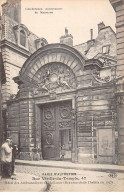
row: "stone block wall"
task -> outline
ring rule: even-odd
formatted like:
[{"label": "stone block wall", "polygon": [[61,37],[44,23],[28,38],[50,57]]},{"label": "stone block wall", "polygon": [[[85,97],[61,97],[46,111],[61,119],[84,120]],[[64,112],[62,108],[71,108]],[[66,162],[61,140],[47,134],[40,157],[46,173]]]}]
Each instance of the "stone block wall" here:
[{"label": "stone block wall", "polygon": [[[7,114],[8,112],[7,117],[7,134],[11,136],[12,133],[14,132],[18,134],[19,134],[20,128],[20,124],[19,119],[20,121],[19,116],[19,102],[9,102],[7,109]],[[19,143],[18,144],[19,146]]]},{"label": "stone block wall", "polygon": [[[86,163],[94,163],[98,162],[97,149],[97,131],[100,129],[107,129],[105,130],[111,129],[115,130],[115,119],[113,119],[113,116],[116,112],[115,96],[114,94],[115,90],[113,85],[108,87],[97,87],[88,89],[80,90],[77,95],[77,135],[78,155],[78,161],[82,163],[83,161]],[[114,156],[117,156],[117,151],[116,149],[116,155]],[[117,149],[117,145],[116,143],[116,147]]]},{"label": "stone block wall", "polygon": [[34,106],[32,101],[27,100],[24,100],[20,101],[20,132],[20,159],[24,159],[31,160],[32,158],[32,149],[33,149],[35,145],[34,128]]},{"label": "stone block wall", "polygon": [[34,149],[35,143],[35,134],[34,115],[34,102],[31,100],[24,100],[24,99],[18,102],[13,102],[9,105],[8,106],[8,129],[7,131],[10,136],[12,133],[13,132],[18,132],[19,134],[19,143],[20,159],[31,160],[33,159],[32,152],[33,147]]},{"label": "stone block wall", "polygon": [[116,84],[117,84],[116,98],[117,104],[117,119],[118,137],[118,164],[123,165],[124,165],[124,128],[123,118],[124,108],[124,0],[110,0],[110,2],[114,9],[116,13],[116,32],[117,38],[116,36],[117,48],[117,77],[118,77],[122,78],[118,80]]},{"label": "stone block wall", "polygon": [[7,48],[3,48],[2,51],[3,60],[5,69],[6,78],[7,82],[2,86],[2,90],[3,102],[4,102],[10,98],[12,94],[17,94],[18,89],[18,85],[13,81],[13,77],[14,77],[18,75],[21,68],[24,63],[28,57],[27,55],[27,57],[22,55],[17,52],[13,52],[12,49]]},{"label": "stone block wall", "polygon": [[116,8],[116,26],[117,42],[117,57],[118,61],[117,72],[117,76],[123,76],[124,74],[124,51],[123,53],[124,49],[124,1],[123,4],[118,5]]},{"label": "stone block wall", "polygon": [[[117,42],[117,64],[118,62],[117,71],[117,76],[124,76],[124,6],[124,1],[121,1],[121,4],[116,6],[116,24]],[[124,151],[123,147],[124,143],[124,125],[123,121],[124,105],[124,101],[122,100],[121,100],[119,104],[118,105],[118,124],[119,134],[118,151],[119,155],[118,156],[119,160],[119,164],[123,164],[124,166]],[[119,102],[120,99],[123,99],[124,99],[124,77],[123,78],[123,79],[118,82],[117,95],[117,101]]]}]

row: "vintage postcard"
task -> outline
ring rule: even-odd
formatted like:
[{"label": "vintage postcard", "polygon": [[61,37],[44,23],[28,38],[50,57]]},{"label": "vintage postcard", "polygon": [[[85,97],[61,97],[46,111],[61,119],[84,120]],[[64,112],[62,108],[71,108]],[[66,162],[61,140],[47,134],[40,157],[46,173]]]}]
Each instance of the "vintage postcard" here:
[{"label": "vintage postcard", "polygon": [[3,192],[116,192],[124,192],[124,186],[124,98],[124,0],[0,0],[0,154],[0,191]]}]

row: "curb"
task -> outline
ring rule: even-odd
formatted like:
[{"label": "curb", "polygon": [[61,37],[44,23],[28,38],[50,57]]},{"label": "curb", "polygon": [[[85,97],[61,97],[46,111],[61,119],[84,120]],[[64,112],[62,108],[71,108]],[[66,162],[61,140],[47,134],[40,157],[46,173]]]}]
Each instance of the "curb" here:
[{"label": "curb", "polygon": [[110,168],[112,169],[108,168],[109,169],[103,168],[97,168],[87,167],[89,168],[85,167],[74,167],[72,166],[73,167],[69,166],[64,167],[66,166],[63,166],[59,165],[61,166],[51,165],[39,164],[37,164],[33,163],[35,164],[31,163],[31,164],[27,162],[15,162],[16,165],[21,165],[30,166],[45,167],[57,168],[68,169],[74,169],[78,170],[91,171],[106,172],[110,172],[108,173],[113,172],[124,173],[124,170],[122,170],[115,168]]}]

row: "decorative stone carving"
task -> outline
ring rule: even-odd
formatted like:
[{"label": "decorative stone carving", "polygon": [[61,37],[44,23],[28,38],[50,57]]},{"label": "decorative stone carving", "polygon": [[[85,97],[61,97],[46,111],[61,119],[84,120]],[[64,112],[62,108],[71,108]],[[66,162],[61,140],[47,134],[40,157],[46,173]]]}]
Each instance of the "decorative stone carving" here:
[{"label": "decorative stone carving", "polygon": [[64,119],[70,118],[71,114],[71,111],[69,107],[67,107],[61,108],[60,106],[60,116],[63,120]]},{"label": "decorative stone carving", "polygon": [[66,129],[67,128],[68,130],[68,127],[71,127],[71,121],[69,120],[67,121],[63,121],[59,122],[59,128],[63,128],[61,129],[65,128]]},{"label": "decorative stone carving", "polygon": [[94,78],[98,83],[105,84],[110,82],[111,80],[110,76],[108,76],[101,78],[99,74],[94,74],[96,75],[92,74]]},{"label": "decorative stone carving", "polygon": [[50,107],[44,107],[43,112],[43,121],[49,121],[54,119],[56,117],[54,116],[55,114],[54,111],[55,113],[55,108],[53,107],[48,108]]},{"label": "decorative stone carving", "polygon": [[47,40],[46,39],[42,37],[43,38],[37,39],[35,40],[36,48],[39,49],[39,48],[44,46],[48,44]]},{"label": "decorative stone carving", "polygon": [[49,146],[50,145],[53,143],[53,134],[51,133],[47,133],[46,138],[46,142]]},{"label": "decorative stone carving", "polygon": [[44,121],[43,126],[44,130],[55,130],[55,122],[47,122],[49,121],[45,122]]},{"label": "decorative stone carving", "polygon": [[100,54],[99,54],[96,56],[98,60],[99,59],[104,65],[104,67],[112,66],[117,64],[117,60],[115,59],[108,59],[106,55],[103,55],[99,57]]},{"label": "decorative stone carving", "polygon": [[[124,84],[122,83],[121,82],[124,77],[124,76],[119,76],[118,78],[115,74],[116,68],[114,67],[112,68],[111,69],[111,75],[109,76],[104,77],[100,77],[100,72],[96,70],[97,71],[93,74],[92,75],[96,82],[97,80],[97,83],[102,84],[114,83],[118,83],[117,88],[118,93],[120,90],[120,92],[124,91]],[[120,81],[121,84],[119,84]]]},{"label": "decorative stone carving", "polygon": [[52,112],[50,110],[46,110],[45,112],[44,110],[44,118],[47,120],[51,120],[52,118]]},{"label": "decorative stone carving", "polygon": [[51,130],[55,130],[55,113],[53,112],[55,112],[54,108],[52,108],[44,107],[43,112],[43,128],[46,132],[47,129],[48,131]]},{"label": "decorative stone carving", "polygon": [[71,70],[66,65],[59,63],[51,63],[53,64],[48,64],[42,67],[38,73],[36,73],[35,78],[37,77],[39,81],[38,83],[38,87],[39,88],[35,89],[35,94],[38,94],[40,90],[43,93],[50,93],[54,91],[60,91],[72,89],[76,88],[76,84],[74,75]]},{"label": "decorative stone carving", "polygon": [[111,66],[112,63],[111,60],[110,60],[106,58],[104,58],[104,63],[103,61],[105,67],[106,66]]}]

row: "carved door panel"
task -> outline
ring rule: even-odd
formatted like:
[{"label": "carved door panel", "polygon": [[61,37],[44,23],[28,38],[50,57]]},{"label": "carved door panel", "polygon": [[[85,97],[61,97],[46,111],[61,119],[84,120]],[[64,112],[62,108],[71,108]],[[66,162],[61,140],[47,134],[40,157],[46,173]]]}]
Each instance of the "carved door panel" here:
[{"label": "carved door panel", "polygon": [[64,144],[65,155],[65,158],[68,159],[72,158],[71,157],[71,153],[72,137],[72,127],[71,112],[72,108],[71,106],[71,102],[69,101],[65,102],[61,102],[60,104],[58,104],[57,114],[58,113],[57,115],[58,119],[58,129],[60,133],[60,142],[61,148]]},{"label": "carved door panel", "polygon": [[48,104],[48,105],[43,107],[42,110],[42,151],[43,159],[58,159],[60,155],[59,142],[59,132],[57,131],[56,116],[56,105],[54,104]]},{"label": "carved door panel", "polygon": [[42,136],[42,141],[41,139],[42,145],[42,151],[43,159],[59,159],[60,157],[61,140],[60,135],[61,137],[62,133],[61,134],[62,130],[64,135],[68,134],[68,136],[63,136],[67,138],[68,139],[63,138],[68,141],[65,142],[65,149],[69,151],[70,150],[71,140],[71,132],[70,134],[72,125],[71,124],[71,102],[61,102],[59,103],[53,103],[42,106],[42,115],[41,113],[42,119],[41,125],[42,129],[41,128]]}]

